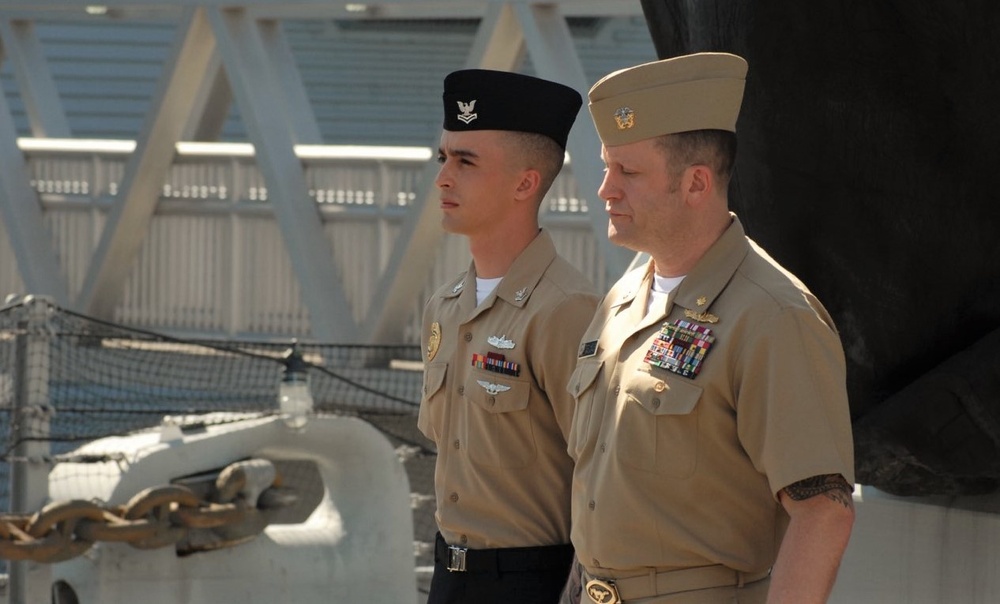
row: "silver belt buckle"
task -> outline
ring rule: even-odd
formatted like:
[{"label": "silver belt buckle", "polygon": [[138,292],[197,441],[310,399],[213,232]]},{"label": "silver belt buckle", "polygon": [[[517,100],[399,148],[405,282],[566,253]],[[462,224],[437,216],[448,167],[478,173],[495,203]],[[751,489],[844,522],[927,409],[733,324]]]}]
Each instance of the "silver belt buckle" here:
[{"label": "silver belt buckle", "polygon": [[453,572],[466,572],[466,558],[467,548],[452,546],[448,546],[449,556],[447,570]]},{"label": "silver belt buckle", "polygon": [[586,582],[585,591],[588,597],[596,604],[619,604],[621,600],[615,584],[613,580],[594,579]]}]

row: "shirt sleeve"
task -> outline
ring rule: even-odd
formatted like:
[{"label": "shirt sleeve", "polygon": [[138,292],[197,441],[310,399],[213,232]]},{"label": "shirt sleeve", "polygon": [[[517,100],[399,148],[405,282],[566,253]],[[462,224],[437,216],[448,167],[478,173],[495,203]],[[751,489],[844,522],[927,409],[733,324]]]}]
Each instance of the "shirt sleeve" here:
[{"label": "shirt sleeve", "polygon": [[767,476],[772,493],[776,496],[782,488],[809,477],[828,474],[842,474],[850,483],[854,481],[853,442],[846,386],[846,369],[842,346],[838,336],[816,313],[807,308],[785,308],[758,324],[742,348],[738,370],[735,376],[737,425],[740,441],[758,470]]}]

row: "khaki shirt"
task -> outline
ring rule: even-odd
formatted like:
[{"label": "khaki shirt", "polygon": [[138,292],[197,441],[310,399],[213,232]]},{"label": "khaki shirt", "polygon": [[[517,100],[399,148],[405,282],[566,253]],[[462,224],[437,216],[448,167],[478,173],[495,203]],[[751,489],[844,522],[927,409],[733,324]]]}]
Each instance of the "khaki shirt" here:
[{"label": "khaki shirt", "polygon": [[[731,226],[660,306],[644,316],[652,278],[652,263],[628,273],[610,291],[582,340],[581,356],[569,386],[578,403],[568,447],[576,462],[573,486],[573,543],[580,561],[592,575],[615,578],[642,574],[652,568],[664,570],[722,564],[739,571],[760,572],[773,565],[788,519],[775,494],[789,484],[817,475],[840,474],[853,483],[853,449],[843,350],[830,316],[808,289],[747,238],[735,215]],[[678,357],[707,346],[707,352],[693,354],[674,371],[664,350],[673,350]],[[691,327],[660,336],[662,328],[685,320]]]},{"label": "khaki shirt", "polygon": [[[563,544],[569,543],[571,463],[566,443],[574,400],[565,388],[576,363],[577,345],[596,308],[598,298],[589,280],[557,254],[549,234],[543,230],[516,260],[495,291],[477,307],[475,267],[436,292],[424,309],[423,330],[425,372],[423,396],[418,417],[418,428],[438,446],[435,481],[437,523],[446,542],[475,549]],[[504,359],[485,359],[491,353]]]}]

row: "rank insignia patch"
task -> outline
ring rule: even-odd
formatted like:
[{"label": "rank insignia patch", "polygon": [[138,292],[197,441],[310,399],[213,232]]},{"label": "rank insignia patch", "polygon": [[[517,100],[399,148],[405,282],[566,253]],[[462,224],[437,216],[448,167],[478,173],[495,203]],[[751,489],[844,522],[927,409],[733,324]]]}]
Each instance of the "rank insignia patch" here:
[{"label": "rank insignia patch", "polygon": [[696,376],[700,372],[705,356],[716,339],[709,328],[682,320],[678,320],[671,324],[664,324],[660,332],[643,360],[650,364],[690,378]]},{"label": "rank insignia patch", "polygon": [[590,357],[596,355],[598,346],[598,341],[596,340],[586,342],[581,345],[578,357],[581,358],[585,358]]},{"label": "rank insignia patch", "polygon": [[458,106],[461,113],[455,117],[462,122],[468,124],[477,119],[478,115],[473,113],[476,101],[477,100],[473,100],[465,104],[461,101],[457,101]]},{"label": "rank insignia patch", "polygon": [[508,362],[502,354],[490,352],[484,355],[474,353],[472,356],[472,366],[489,371],[511,376],[518,377],[520,372],[519,364],[513,362]]}]

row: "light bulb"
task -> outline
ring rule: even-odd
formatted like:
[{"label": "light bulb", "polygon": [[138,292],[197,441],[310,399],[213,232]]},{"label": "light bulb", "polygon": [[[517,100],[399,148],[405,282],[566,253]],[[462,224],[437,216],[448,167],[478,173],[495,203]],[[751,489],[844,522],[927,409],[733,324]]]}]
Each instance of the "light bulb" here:
[{"label": "light bulb", "polygon": [[280,410],[287,425],[294,428],[302,428],[307,421],[307,415],[313,411],[313,401],[308,382],[303,375],[303,379],[284,380],[280,383],[279,392]]}]

